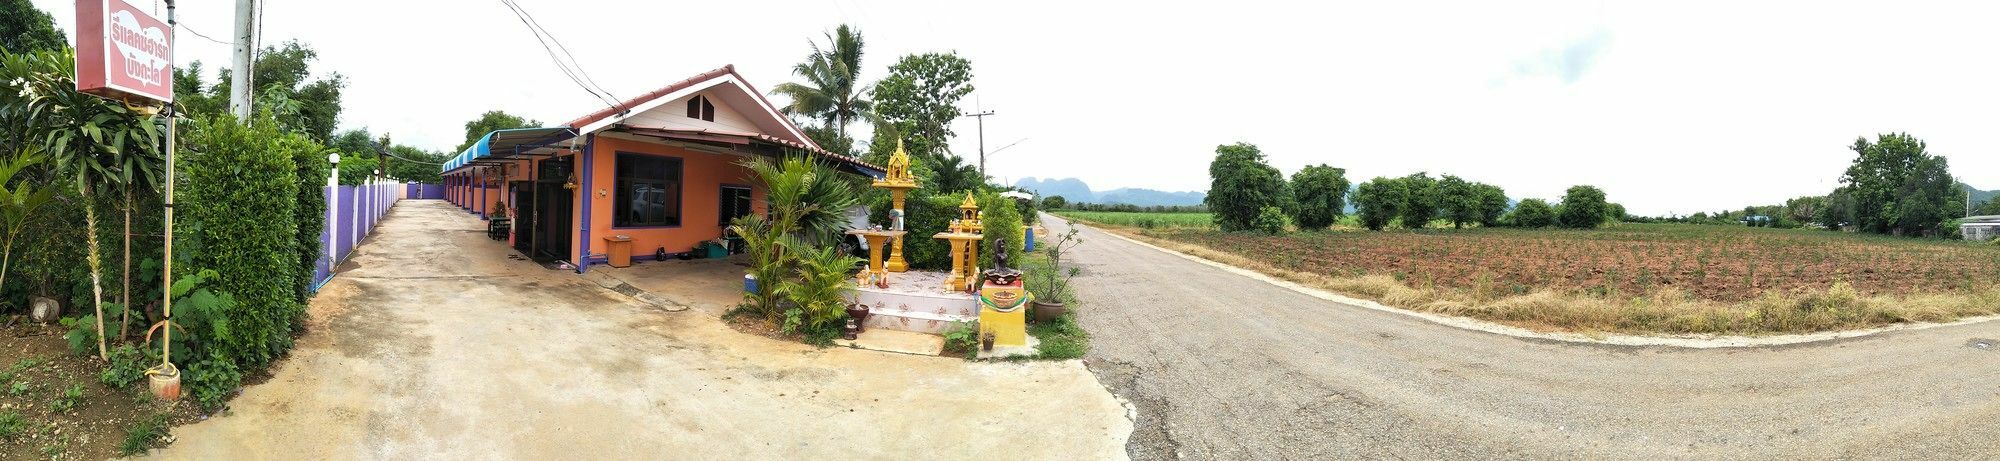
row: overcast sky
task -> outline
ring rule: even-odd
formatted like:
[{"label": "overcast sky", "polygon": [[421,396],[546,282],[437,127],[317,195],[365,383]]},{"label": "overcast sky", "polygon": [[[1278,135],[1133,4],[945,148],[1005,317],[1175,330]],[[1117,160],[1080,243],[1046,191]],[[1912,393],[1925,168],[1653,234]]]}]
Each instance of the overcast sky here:
[{"label": "overcast sky", "polygon": [[[591,76],[621,99],[730,63],[763,91],[793,78],[788,69],[808,52],[807,42],[840,23],[855,24],[867,38],[864,79],[877,80],[897,57],[911,53],[954,50],[972,62],[977,90],[963,105],[997,111],[985,124],[988,149],[1019,143],[988,159],[995,178],[1080,177],[1096,188],[1207,189],[1206,167],[1218,143],[1253,142],[1286,174],[1319,162],[1346,168],[1354,181],[1428,170],[1501,185],[1514,197],[1556,198],[1571,184],[1596,184],[1636,214],[1690,213],[1770,203],[1830,190],[1853,154],[1844,148],[1858,136],[1906,130],[1952,161],[1953,172],[1975,187],[2000,188],[2000,31],[1993,4],[1904,2],[1371,2],[1346,5],[1236,1],[1166,6],[1157,2],[700,2],[517,0],[568,47]],[[464,121],[496,108],[555,125],[603,106],[560,74],[527,30],[500,1],[271,1],[264,16],[264,44],[301,39],[320,53],[315,69],[347,75],[341,126],[390,132],[398,142],[441,151],[462,142]],[[183,0],[181,21],[196,32],[227,41],[234,1]],[[182,34],[178,63],[202,60],[211,70],[227,65],[229,46]],[[973,159],[979,139],[970,118],[957,125],[953,150]],[[73,2],[34,0],[72,32]]]}]

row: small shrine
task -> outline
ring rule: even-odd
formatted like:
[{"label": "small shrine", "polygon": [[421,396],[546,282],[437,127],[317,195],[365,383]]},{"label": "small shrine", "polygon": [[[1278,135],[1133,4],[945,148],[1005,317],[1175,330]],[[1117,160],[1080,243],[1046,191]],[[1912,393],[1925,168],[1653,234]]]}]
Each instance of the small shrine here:
[{"label": "small shrine", "polygon": [[[898,139],[896,148],[890,157],[883,177],[872,182],[871,186],[888,190],[892,199],[892,206],[889,215],[889,230],[901,232],[905,230],[906,198],[908,191],[920,187],[910,171],[911,159],[903,147],[902,141]],[[902,234],[897,234],[890,241],[891,250],[884,268],[888,272],[904,272],[909,269],[903,255],[904,242]],[[871,248],[877,243],[870,241]]]},{"label": "small shrine", "polygon": [[978,204],[972,194],[968,192],[965,201],[959,206],[961,215],[950,223],[946,232],[934,234],[933,238],[948,240],[951,246],[952,268],[945,283],[947,291],[969,292],[977,277],[976,268],[978,261],[979,242],[983,239],[983,226],[980,221],[980,213]]},{"label": "small shrine", "polygon": [[980,306],[979,325],[982,338],[990,336],[994,347],[1025,347],[1030,346],[1026,330],[1026,307],[1033,296],[1024,290],[1022,273],[1008,266],[1008,255],[1004,250],[1005,236],[993,241],[995,267],[982,273],[983,281],[978,297]]}]

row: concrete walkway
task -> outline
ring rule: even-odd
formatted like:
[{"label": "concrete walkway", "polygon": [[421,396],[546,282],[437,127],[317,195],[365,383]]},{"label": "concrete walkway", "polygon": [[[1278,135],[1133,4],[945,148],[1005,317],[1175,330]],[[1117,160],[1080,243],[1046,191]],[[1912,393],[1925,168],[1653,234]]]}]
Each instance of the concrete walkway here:
[{"label": "concrete walkway", "polygon": [[224,415],[173,430],[179,440],[158,455],[178,459],[869,459],[895,458],[1120,459],[1131,428],[1126,411],[1080,363],[985,363],[844,349],[823,349],[737,333],[721,323],[709,308],[669,313],[566,273],[511,258],[502,243],[484,239],[480,221],[439,200],[404,200],[311,305],[310,329],[268,382],[248,387]]},{"label": "concrete walkway", "polygon": [[[1520,338],[1447,326],[1410,316],[1333,303],[1083,228],[1085,241],[1069,257],[1083,269],[1076,283],[1093,344],[1087,362],[1114,391],[1137,405],[1139,420],[1129,448],[1135,459],[1897,459],[2000,459],[2000,351],[1978,341],[2000,338],[2000,321],[1893,332],[1800,345],[1717,350],[1593,345]],[[1068,226],[1050,217],[1045,223],[1058,233]]]}]

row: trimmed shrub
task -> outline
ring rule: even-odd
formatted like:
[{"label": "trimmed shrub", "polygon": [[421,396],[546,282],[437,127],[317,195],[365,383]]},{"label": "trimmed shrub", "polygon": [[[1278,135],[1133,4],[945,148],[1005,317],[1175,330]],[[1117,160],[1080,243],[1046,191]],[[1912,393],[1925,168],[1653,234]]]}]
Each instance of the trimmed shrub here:
[{"label": "trimmed shrub", "polygon": [[[932,195],[922,189],[912,190],[906,200],[904,251],[905,262],[913,269],[934,270],[949,270],[951,262],[948,241],[931,238],[935,234],[945,231],[958,212],[958,206],[963,200],[963,191],[954,196],[950,194]],[[892,203],[885,197],[872,205],[870,222],[887,226],[889,209]]]},{"label": "trimmed shrub", "polygon": [[1018,267],[1025,262],[1023,218],[1014,205],[1018,200],[994,194],[987,194],[980,199],[985,239],[981,243],[979,267],[986,268],[993,266],[993,247],[996,239],[1004,239],[1004,243],[1010,265]]},{"label": "trimmed shrub", "polygon": [[220,324],[203,344],[219,362],[255,368],[267,364],[290,346],[293,324],[303,312],[297,296],[297,273],[300,262],[295,214],[298,200],[297,168],[275,124],[265,119],[246,127],[225,114],[197,121],[182,145],[183,184],[176,204],[189,224],[184,234],[194,254],[192,264],[184,265],[183,277],[202,267],[216,272],[212,287],[235,296],[236,305],[211,321]]},{"label": "trimmed shrub", "polygon": [[297,185],[296,204],[293,214],[297,232],[295,237],[298,261],[296,271],[295,300],[303,305],[311,297],[315,264],[323,249],[320,239],[325,223],[326,202],[324,192],[325,179],[329,175],[331,167],[327,160],[327,148],[301,134],[288,134],[277,143],[280,149],[289,153],[295,166]]}]

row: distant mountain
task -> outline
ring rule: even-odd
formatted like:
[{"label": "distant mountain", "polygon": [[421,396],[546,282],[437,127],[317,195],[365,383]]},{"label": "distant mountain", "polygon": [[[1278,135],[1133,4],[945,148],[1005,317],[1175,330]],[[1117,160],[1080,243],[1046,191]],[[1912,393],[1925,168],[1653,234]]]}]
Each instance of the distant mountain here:
[{"label": "distant mountain", "polygon": [[1994,198],[2000,195],[2000,190],[1981,190],[1960,182],[1959,186],[1970,194],[1971,199],[1970,204],[1976,206]]},{"label": "distant mountain", "polygon": [[1100,192],[1092,190],[1085,182],[1075,178],[1058,178],[1041,179],[1030,177],[1017,180],[1014,187],[1033,192],[1039,197],[1060,196],[1073,203],[1127,204],[1139,206],[1189,206],[1202,204],[1206,193],[1196,191],[1174,192],[1140,188],[1123,188]]}]

